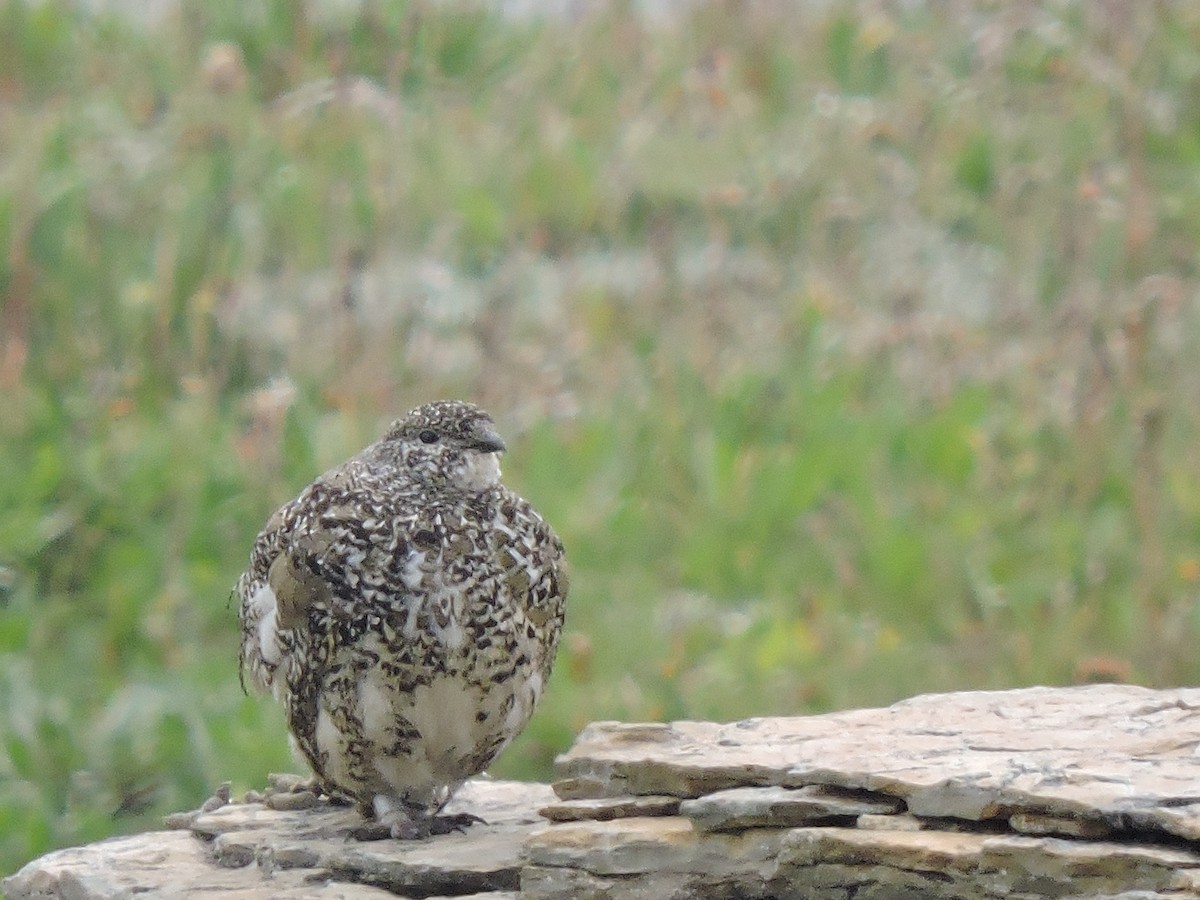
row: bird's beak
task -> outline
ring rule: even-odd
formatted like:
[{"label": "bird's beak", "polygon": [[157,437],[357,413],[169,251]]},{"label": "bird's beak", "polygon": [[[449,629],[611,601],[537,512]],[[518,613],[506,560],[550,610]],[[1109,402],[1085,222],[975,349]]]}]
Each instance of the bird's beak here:
[{"label": "bird's beak", "polygon": [[506,449],[505,443],[491,424],[478,423],[473,429],[473,440],[469,446],[481,452],[488,452],[503,453]]}]

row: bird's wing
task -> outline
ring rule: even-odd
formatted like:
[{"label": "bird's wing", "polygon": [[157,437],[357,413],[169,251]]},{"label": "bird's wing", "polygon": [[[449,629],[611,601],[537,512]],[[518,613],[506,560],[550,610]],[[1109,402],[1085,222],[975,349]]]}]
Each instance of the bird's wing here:
[{"label": "bird's wing", "polygon": [[344,617],[356,615],[364,603],[370,604],[372,596],[393,596],[403,591],[402,565],[412,550],[410,539],[413,518],[392,507],[382,508],[377,494],[357,491],[323,491],[316,485],[306,513],[296,518],[267,572],[267,581],[276,597],[279,624],[284,629],[311,627],[314,608]]},{"label": "bird's wing", "polygon": [[331,569],[326,554],[336,537],[327,529],[323,531],[306,531],[283,542],[279,552],[268,568],[266,580],[275,598],[278,628],[289,630],[300,628],[307,623],[310,611],[313,607],[331,609],[335,599],[329,573]]},{"label": "bird's wing", "polygon": [[256,541],[250,567],[239,584],[243,633],[242,668],[260,688],[271,687],[276,668],[300,646],[325,639],[336,620],[345,620],[363,614],[363,600],[397,585],[408,547],[403,518],[395,509],[380,510],[378,494],[358,489],[343,468],[324,475],[273,516]]},{"label": "bird's wing", "polygon": [[512,533],[517,536],[503,542],[497,554],[502,577],[511,596],[524,599],[524,614],[539,628],[552,619],[558,619],[560,624],[569,587],[569,574],[563,546],[559,538],[541,516],[526,502],[518,498],[510,517],[515,526]]}]

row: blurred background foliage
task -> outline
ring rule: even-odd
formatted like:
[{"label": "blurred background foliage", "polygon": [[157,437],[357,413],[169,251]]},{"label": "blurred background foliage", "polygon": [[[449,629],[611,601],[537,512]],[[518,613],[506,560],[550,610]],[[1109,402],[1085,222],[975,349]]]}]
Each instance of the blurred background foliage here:
[{"label": "blurred background foliage", "polygon": [[261,787],[267,771],[292,768],[281,716],[269,699],[242,696],[236,674],[236,616],[226,600],[264,518],[318,473],[376,437],[392,416],[435,396],[467,396],[493,411],[510,443],[505,476],[555,523],[572,555],[574,594],[560,661],[540,714],[495,772],[540,778],[589,719],[734,718],[886,703],[915,692],[1109,679],[1167,685],[1200,681],[1200,505],[1197,269],[1200,223],[1200,6],[1190,2],[771,2],[552,4],[167,2],[129,9],[9,0],[0,9],[0,871],[52,847],[156,825],[164,811],[197,806],[220,781]]}]

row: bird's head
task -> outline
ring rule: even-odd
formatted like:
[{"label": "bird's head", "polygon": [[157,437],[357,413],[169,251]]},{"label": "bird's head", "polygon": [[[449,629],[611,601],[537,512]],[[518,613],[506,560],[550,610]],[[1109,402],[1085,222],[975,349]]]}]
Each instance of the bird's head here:
[{"label": "bird's head", "polygon": [[392,424],[382,442],[396,453],[400,463],[416,478],[434,487],[449,487],[468,492],[484,491],[498,483],[500,476],[499,456],[506,448],[489,415],[469,402],[451,400],[434,402],[420,406]]}]

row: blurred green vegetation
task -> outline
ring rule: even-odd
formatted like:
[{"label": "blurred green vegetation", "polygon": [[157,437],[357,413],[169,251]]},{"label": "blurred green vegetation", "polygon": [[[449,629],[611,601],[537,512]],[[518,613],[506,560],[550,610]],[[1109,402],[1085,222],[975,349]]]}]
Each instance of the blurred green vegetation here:
[{"label": "blurred green vegetation", "polygon": [[235,614],[226,600],[264,518],[319,472],[374,439],[392,416],[435,396],[468,396],[492,410],[510,441],[505,477],[553,521],[570,549],[574,590],[561,657],[541,712],[496,773],[548,778],[552,758],[586,721],[799,713],[891,701],[919,691],[1119,679],[1162,685],[1200,681],[1200,508],[1197,268],[1200,228],[1200,7],[1184,0],[1151,4],[703,4],[652,17],[626,2],[578,17],[524,17],[462,3],[329,4],[185,3],[150,21],[16,0],[0,5],[0,816],[0,871],[53,847],[156,825],[164,811],[197,806],[220,781],[260,787],[267,771],[294,768],[274,703],[238,689]]}]

